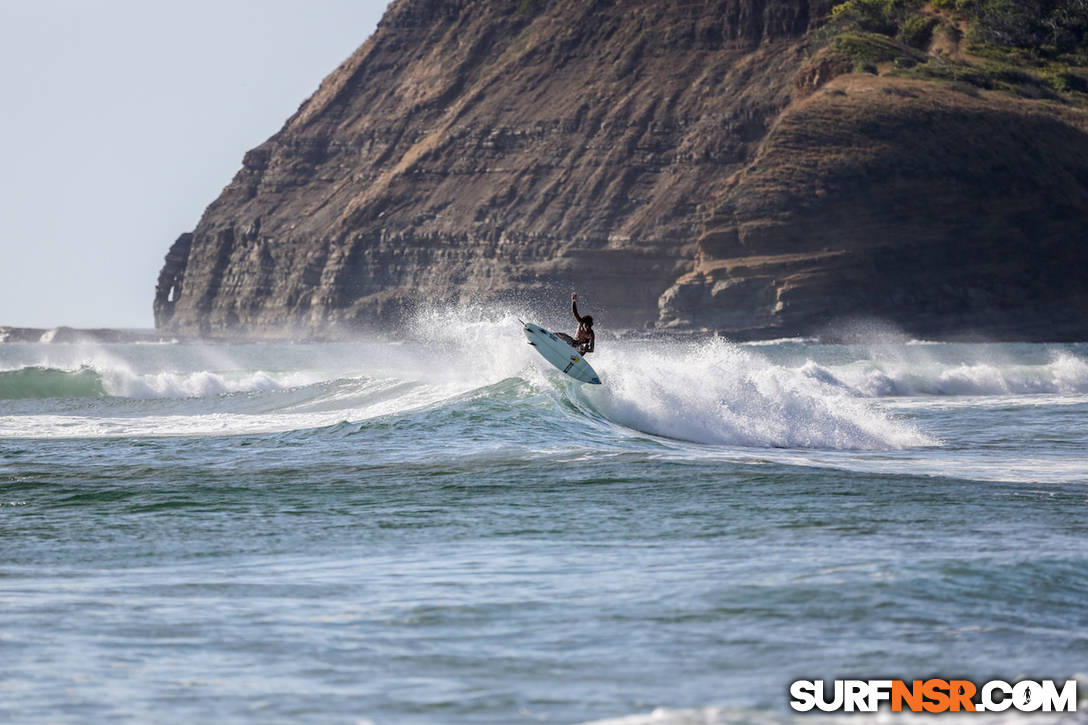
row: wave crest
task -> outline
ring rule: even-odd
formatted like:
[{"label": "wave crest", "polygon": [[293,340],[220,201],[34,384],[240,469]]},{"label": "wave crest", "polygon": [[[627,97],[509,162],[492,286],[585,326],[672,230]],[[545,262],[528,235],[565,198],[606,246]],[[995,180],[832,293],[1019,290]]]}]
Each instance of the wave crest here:
[{"label": "wave crest", "polygon": [[69,370],[38,366],[29,366],[13,370],[0,371],[0,398],[9,400],[60,397],[77,398],[102,397],[108,394],[99,373],[92,368],[85,366],[75,370]]},{"label": "wave crest", "polygon": [[98,368],[88,364],[75,369],[68,369],[40,366],[26,366],[12,370],[0,371],[0,399],[16,400],[21,399],[116,397],[141,399],[158,398],[172,399],[208,397],[230,393],[285,389],[315,383],[321,378],[303,372],[271,373],[262,370],[231,374],[207,371],[187,372],[159,372],[148,374],[138,374],[123,368]]}]

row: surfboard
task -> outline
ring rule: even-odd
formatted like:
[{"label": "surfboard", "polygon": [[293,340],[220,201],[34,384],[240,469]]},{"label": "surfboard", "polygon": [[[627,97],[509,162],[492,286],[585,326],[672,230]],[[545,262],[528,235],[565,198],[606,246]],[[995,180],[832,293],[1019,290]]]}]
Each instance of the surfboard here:
[{"label": "surfboard", "polygon": [[599,377],[593,369],[585,360],[578,350],[547,330],[535,324],[522,322],[524,331],[529,343],[550,363],[565,374],[581,382],[593,384],[601,384]]}]

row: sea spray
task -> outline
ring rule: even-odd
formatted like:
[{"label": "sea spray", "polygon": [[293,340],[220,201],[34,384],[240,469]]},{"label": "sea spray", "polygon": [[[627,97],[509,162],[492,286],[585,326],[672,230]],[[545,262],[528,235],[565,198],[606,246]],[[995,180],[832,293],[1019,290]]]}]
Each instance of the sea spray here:
[{"label": "sea spray", "polygon": [[456,379],[482,386],[525,373],[536,355],[528,345],[519,320],[534,320],[534,313],[493,306],[464,305],[420,310],[410,323],[406,332],[408,338],[419,346],[417,372],[430,378]]}]

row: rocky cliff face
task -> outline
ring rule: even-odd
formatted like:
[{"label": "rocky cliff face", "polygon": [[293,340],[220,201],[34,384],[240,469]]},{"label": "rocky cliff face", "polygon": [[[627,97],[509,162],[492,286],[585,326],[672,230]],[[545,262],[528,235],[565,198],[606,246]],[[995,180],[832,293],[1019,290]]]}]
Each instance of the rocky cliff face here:
[{"label": "rocky cliff face", "polygon": [[995,98],[929,83],[859,74],[840,77],[806,100],[791,107],[777,121],[751,165],[733,179],[700,238],[693,271],[681,277],[662,297],[660,324],[730,330],[737,336],[763,337],[826,331],[835,321],[861,315],[891,321],[914,335],[935,338],[972,337],[1030,340],[1085,339],[1088,287],[1071,271],[1088,264],[1088,129],[1084,112],[1003,97]]},{"label": "rocky cliff face", "polygon": [[[849,74],[840,60],[813,52],[809,32],[830,10],[831,0],[724,0],[684,3],[643,0],[397,0],[367,43],[330,75],[275,137],[245,155],[243,167],[191,233],[182,234],[170,249],[156,288],[155,323],[163,332],[198,335],[311,336],[386,325],[418,303],[555,299],[573,288],[583,290],[595,316],[610,328],[713,329],[744,337],[811,334],[837,317],[882,316],[919,334],[952,335],[971,330],[1000,337],[1082,336],[1085,291],[1067,270],[1082,261],[1088,199],[1088,126],[1084,112],[1053,104],[964,92],[924,82]],[[1044,317],[1057,325],[1049,335],[1037,329]]]}]

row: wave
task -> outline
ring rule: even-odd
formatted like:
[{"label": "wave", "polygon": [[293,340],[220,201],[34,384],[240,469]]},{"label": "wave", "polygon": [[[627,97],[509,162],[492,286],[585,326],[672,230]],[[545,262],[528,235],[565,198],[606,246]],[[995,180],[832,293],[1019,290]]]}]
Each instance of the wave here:
[{"label": "wave", "polygon": [[135,374],[128,371],[112,370],[104,375],[104,385],[110,395],[131,398],[201,398],[241,392],[276,391],[307,386],[319,381],[321,377],[303,372],[275,373],[262,370],[225,373],[202,371],[188,373],[164,372],[142,375]]},{"label": "wave", "polygon": [[[592,360],[605,385],[580,387],[554,370],[527,345],[518,318],[535,319],[534,315],[509,310],[464,307],[420,313],[396,343],[373,341],[345,346],[175,346],[157,349],[92,351],[92,363],[71,369],[28,367],[5,374],[34,380],[37,397],[110,397],[112,405],[40,409],[36,417],[25,412],[1,425],[9,435],[130,435],[243,434],[309,429],[378,417],[415,414],[422,409],[465,406],[476,396],[508,409],[551,398],[560,405],[534,408],[536,416],[576,416],[561,425],[589,426],[607,437],[627,438],[629,431],[693,443],[743,447],[882,450],[933,444],[931,439],[829,379],[815,382],[811,375],[768,360],[762,349],[747,348],[716,339],[680,344],[658,341],[603,341]],[[498,382],[512,379],[525,382],[512,397]],[[25,396],[30,388],[26,383],[10,387],[7,397]],[[125,399],[164,401],[153,405],[125,404]],[[545,318],[540,321],[563,330],[563,321]],[[270,361],[290,369],[270,372]]]},{"label": "wave", "polygon": [[[680,344],[658,341],[602,341],[591,361],[605,384],[587,387],[569,381],[531,351],[521,331],[518,317],[533,318],[510,311],[459,308],[421,313],[412,328],[415,336],[441,343],[452,358],[479,359],[486,370],[479,384],[500,379],[497,375],[518,375],[556,392],[574,404],[582,414],[639,432],[694,443],[751,447],[883,450],[937,444],[933,439],[835,385],[814,385],[809,377],[768,360],[758,348],[734,344],[718,338]],[[486,340],[492,348],[485,356],[475,355],[465,340]]]},{"label": "wave", "polygon": [[576,389],[575,394],[607,419],[641,432],[698,443],[752,447],[839,449],[892,449],[936,444],[934,440],[833,384],[817,380],[771,362],[757,353],[719,339],[668,349],[636,347],[601,355],[604,386]]},{"label": "wave", "polygon": [[27,366],[11,370],[0,371],[0,399],[16,400],[21,399],[118,397],[142,399],[155,398],[200,398],[232,393],[265,390],[280,390],[312,384],[316,380],[314,375],[303,372],[272,373],[261,370],[236,373],[219,373],[208,371],[182,372],[159,372],[147,374],[138,374],[123,368],[97,369],[93,366],[85,365],[75,369],[67,369],[38,366]]},{"label": "wave", "polygon": [[715,338],[693,341],[601,339],[591,361],[605,384],[583,387],[562,376],[526,344],[519,317],[562,331],[571,320],[509,309],[463,307],[422,312],[402,330],[399,339],[323,345],[203,345],[18,348],[31,356],[18,368],[0,372],[0,398],[109,398],[109,402],[20,404],[18,414],[0,422],[0,435],[226,435],[313,429],[382,416],[431,415],[428,411],[457,410],[478,398],[499,409],[528,409],[544,423],[621,440],[634,433],[711,446],[826,450],[897,450],[940,443],[892,410],[903,406],[878,400],[889,396],[993,395],[1088,392],[1088,362],[1065,349],[923,346],[824,346],[796,340],[753,346]]},{"label": "wave", "polygon": [[0,371],[0,398],[9,400],[59,397],[76,398],[102,397],[108,394],[103,383],[102,377],[94,370],[88,367],[84,367],[74,370],[67,370],[36,366],[30,366],[12,370]]},{"label": "wave", "polygon": [[1068,352],[1054,352],[1049,362],[1032,364],[1013,362],[959,362],[947,363],[935,361],[905,362],[882,362],[865,360],[842,366],[825,366],[809,360],[799,370],[804,376],[821,383],[836,386],[858,396],[869,397],[956,396],[989,396],[1088,393],[1088,362]]}]

